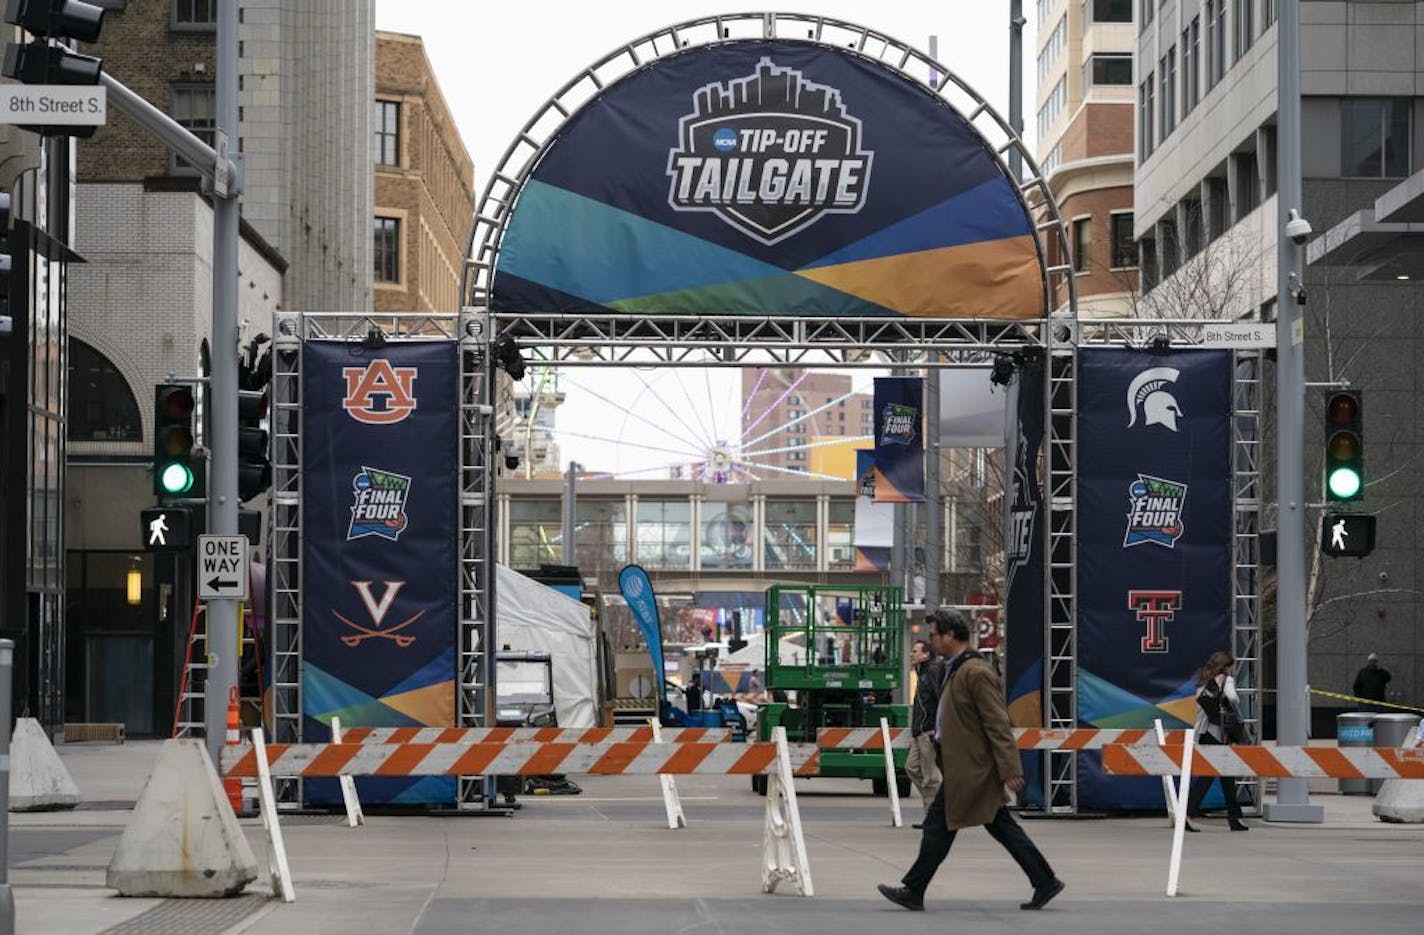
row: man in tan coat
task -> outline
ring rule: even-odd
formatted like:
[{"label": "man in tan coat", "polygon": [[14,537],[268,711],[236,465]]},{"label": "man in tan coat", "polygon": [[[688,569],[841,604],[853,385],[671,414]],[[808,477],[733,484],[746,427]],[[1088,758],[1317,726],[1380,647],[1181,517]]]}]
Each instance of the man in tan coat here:
[{"label": "man in tan coat", "polygon": [[929,616],[931,648],[948,660],[938,713],[936,739],[939,745],[943,784],[926,814],[918,858],[897,887],[880,884],[878,890],[888,899],[907,909],[922,910],[924,893],[960,829],[981,825],[1004,847],[1026,873],[1034,891],[1031,900],[1020,905],[1024,910],[1040,910],[1065,887],[1006,807],[1005,786],[1015,791],[1023,787],[1023,774],[999,679],[988,663],[971,649],[969,623],[959,612],[944,607]]}]

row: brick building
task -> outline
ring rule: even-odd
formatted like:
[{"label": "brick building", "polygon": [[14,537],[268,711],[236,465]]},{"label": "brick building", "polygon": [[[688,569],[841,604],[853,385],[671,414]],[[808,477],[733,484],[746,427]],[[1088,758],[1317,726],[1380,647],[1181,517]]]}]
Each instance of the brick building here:
[{"label": "brick building", "polygon": [[[1136,43],[1132,0],[1037,0],[1037,157],[1069,230],[1081,315],[1101,317],[1132,317],[1137,279],[1137,252],[1133,234],[1133,58]],[[1063,308],[1069,299],[1066,288],[1059,286],[1054,305]]]},{"label": "brick building", "polygon": [[447,106],[419,36],[382,32],[376,34],[376,67],[373,139],[375,198],[373,233],[374,309],[379,312],[456,311],[460,306],[458,291],[475,205],[473,164]]},{"label": "brick building", "polygon": [[852,393],[853,378],[843,374],[769,368],[742,369],[742,454],[758,464],[771,466],[769,477],[785,477],[787,472],[804,473],[810,470],[812,440],[819,437],[823,443],[830,438],[865,436],[868,440],[873,433],[872,396],[868,393]]}]

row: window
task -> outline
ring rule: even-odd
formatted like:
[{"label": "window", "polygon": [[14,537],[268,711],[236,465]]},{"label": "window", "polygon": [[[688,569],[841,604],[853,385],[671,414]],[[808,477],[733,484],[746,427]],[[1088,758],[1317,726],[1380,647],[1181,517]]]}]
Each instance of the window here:
[{"label": "window", "polygon": [[1049,129],[1067,106],[1067,94],[1066,75],[1063,75],[1055,85],[1044,104],[1037,113],[1038,133],[1040,137],[1046,136]]},{"label": "window", "polygon": [[636,508],[636,532],[635,547],[636,561],[648,568],[691,568],[691,504],[686,500],[653,500],[639,498]]},{"label": "window", "polygon": [[1052,10],[1056,0],[1037,0],[1037,26],[1041,28]]},{"label": "window", "polygon": [[1233,62],[1238,61],[1252,45],[1254,41],[1254,10],[1255,0],[1237,0],[1235,7],[1235,54]]},{"label": "window", "polygon": [[104,355],[79,339],[71,337],[69,341],[69,416],[67,426],[69,441],[116,441],[139,442],[143,440],[140,414],[135,397],[127,381]]},{"label": "window", "polygon": [[1164,278],[1169,277],[1178,269],[1180,260],[1179,241],[1177,229],[1175,221],[1163,219],[1158,225],[1158,239],[1160,258],[1160,273]]},{"label": "window", "polygon": [[1045,176],[1051,175],[1061,164],[1061,140],[1060,143],[1056,143],[1050,152],[1044,159],[1041,165],[1041,173]]},{"label": "window", "polygon": [[1119,212],[1111,215],[1112,235],[1112,257],[1111,264],[1113,268],[1130,268],[1137,266],[1137,251],[1133,236],[1134,213],[1128,212]]},{"label": "window", "polygon": [[1207,24],[1208,88],[1215,86],[1224,75],[1226,50],[1226,15],[1225,0],[1207,0],[1205,11]]},{"label": "window", "polygon": [[1057,60],[1067,45],[1067,16],[1063,15],[1059,20],[1039,54],[1037,58],[1037,79],[1040,83],[1047,79],[1052,71]]},{"label": "window", "polygon": [[853,570],[855,563],[855,551],[853,543],[855,501],[848,499],[832,499],[828,505],[828,517],[826,547],[829,570],[844,571]]},{"label": "window", "polygon": [[[171,115],[175,121],[193,133],[209,146],[214,145],[216,125],[215,106],[215,90],[212,84],[174,85],[171,94]],[[192,169],[192,165],[176,156],[171,156],[174,169]]]},{"label": "window", "polygon": [[1140,32],[1145,32],[1147,27],[1153,20],[1155,9],[1155,5],[1154,0],[1141,0],[1140,7],[1140,13],[1138,18]]},{"label": "window", "polygon": [[626,506],[624,500],[603,500],[579,496],[576,503],[575,556],[577,565],[592,572],[612,565],[612,569],[620,568],[627,560],[627,521]]},{"label": "window", "polygon": [[1276,0],[1263,0],[1263,30],[1270,25],[1276,22],[1277,16],[1277,5]]},{"label": "window", "polygon": [[1176,123],[1175,101],[1176,79],[1176,50],[1173,46],[1160,61],[1161,87],[1162,126],[1161,130],[1163,140],[1175,129]]},{"label": "window", "polygon": [[1183,76],[1183,101],[1182,112],[1183,118],[1192,111],[1199,101],[1200,85],[1200,17],[1194,17],[1187,29],[1183,31],[1182,38],[1183,59],[1182,64]]},{"label": "window", "polygon": [[1090,0],[1084,5],[1091,10],[1091,22],[1099,22],[1130,23],[1132,19],[1132,0]]},{"label": "window", "polygon": [[[754,523],[751,504],[745,503],[728,503],[704,502],[701,509],[701,544],[700,549],[701,567],[705,569],[732,569],[745,570],[752,568],[754,541]],[[788,461],[804,459],[804,452],[791,452],[802,455],[800,459],[788,457]]]},{"label": "window", "polygon": [[813,499],[783,500],[767,499],[764,509],[764,566],[768,569],[794,569],[815,570],[817,563],[817,502]]},{"label": "window", "polygon": [[1085,65],[1085,86],[1099,85],[1130,86],[1132,82],[1132,56],[1128,54],[1094,54]]},{"label": "window", "polygon": [[379,283],[400,283],[399,257],[400,251],[400,219],[377,216],[374,220],[374,240],[373,249],[375,281]]},{"label": "window", "polygon": [[172,27],[177,30],[212,31],[216,28],[217,0],[172,0]]},{"label": "window", "polygon": [[1156,247],[1155,240],[1149,237],[1144,237],[1139,243],[1141,291],[1146,292],[1157,286],[1159,280],[1157,269]]},{"label": "window", "polygon": [[1207,227],[1206,234],[1209,241],[1214,240],[1222,235],[1228,227],[1228,193],[1225,179],[1218,177],[1208,177],[1205,182],[1207,202],[1206,213]]},{"label": "window", "polygon": [[1260,204],[1260,190],[1258,164],[1255,152],[1250,151],[1232,155],[1231,160],[1234,165],[1236,188],[1236,207],[1235,220],[1240,221]]},{"label": "window", "polygon": [[396,166],[400,165],[400,103],[392,101],[377,100],[375,104],[374,123],[374,146],[373,157],[376,165]]},{"label": "window", "polygon": [[1184,259],[1189,259],[1197,254],[1205,245],[1203,234],[1203,215],[1200,201],[1194,198],[1186,198],[1181,202],[1180,219],[1184,235],[1183,239]]},{"label": "window", "polygon": [[1405,99],[1342,98],[1341,103],[1341,176],[1349,178],[1402,178],[1408,176],[1410,163],[1411,100]]},{"label": "window", "polygon": [[561,562],[562,508],[559,500],[548,498],[525,499],[517,498],[510,501],[508,511],[509,532],[508,563],[513,568],[537,568],[540,564]]},{"label": "window", "polygon": [[1154,76],[1150,75],[1139,86],[1139,161],[1144,161],[1151,156],[1155,146],[1154,129],[1154,109],[1155,105],[1154,88]]},{"label": "window", "polygon": [[1073,267],[1075,271],[1080,273],[1089,271],[1091,244],[1091,216],[1073,220]]}]

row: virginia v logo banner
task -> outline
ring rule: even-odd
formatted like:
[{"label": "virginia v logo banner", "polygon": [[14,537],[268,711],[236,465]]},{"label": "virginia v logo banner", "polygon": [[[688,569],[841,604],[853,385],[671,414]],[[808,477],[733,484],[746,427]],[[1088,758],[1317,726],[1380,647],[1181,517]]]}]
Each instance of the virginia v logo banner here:
[{"label": "virginia v logo banner", "polygon": [[[397,342],[372,352],[344,342],[307,341],[302,351],[302,450],[303,538],[302,702],[304,740],[327,740],[331,716],[339,716],[344,726],[455,726],[457,503],[455,484],[458,364],[454,342]],[[455,800],[454,780],[448,777],[358,778],[364,803],[449,804]],[[328,804],[341,801],[335,781],[308,780],[303,787],[308,802]]]},{"label": "virginia v logo banner", "polygon": [[[1104,728],[1150,727],[1157,717],[1169,728],[1190,726],[1196,716],[1194,673],[1213,651],[1232,649],[1231,355],[1228,351],[1188,350],[1166,355],[1111,349],[1082,349],[1079,354],[1078,477],[1078,713],[1083,725]],[[1159,781],[1103,776],[1096,754],[1081,754],[1079,761],[1079,804],[1089,808],[1126,809],[1164,807]]]}]

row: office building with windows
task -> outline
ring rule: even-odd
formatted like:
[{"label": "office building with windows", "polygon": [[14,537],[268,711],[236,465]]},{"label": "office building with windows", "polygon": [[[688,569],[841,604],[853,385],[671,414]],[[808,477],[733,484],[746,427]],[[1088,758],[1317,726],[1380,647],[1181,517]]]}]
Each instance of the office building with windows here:
[{"label": "office building with windows", "polygon": [[[816,457],[844,440],[854,447],[871,447],[874,429],[873,398],[870,392],[853,392],[855,382],[868,389],[869,379],[854,380],[850,375],[805,370],[768,368],[746,368],[741,371],[742,421],[741,453],[755,463],[768,466],[762,471],[750,466],[749,471],[773,478],[789,478],[810,472],[813,460],[825,464],[825,459]],[[836,470],[835,476],[849,476]]]},{"label": "office building with windows", "polygon": [[[1424,147],[1421,143],[1424,73],[1417,37],[1424,26],[1424,3],[1303,0],[1301,6],[1301,115],[1303,215],[1313,227],[1303,292],[1306,377],[1309,382],[1348,381],[1364,393],[1365,495],[1342,511],[1375,514],[1378,524],[1377,549],[1363,561],[1320,555],[1322,510],[1314,504],[1306,514],[1310,686],[1347,693],[1368,652],[1378,652],[1393,673],[1388,700],[1415,705],[1424,694],[1424,651],[1416,637],[1424,603],[1415,585],[1424,575],[1424,504],[1419,479],[1424,447],[1418,400],[1424,389],[1424,322],[1414,268],[1393,258],[1402,251],[1375,250],[1421,213],[1414,204],[1424,185]],[[1141,21],[1138,39],[1137,216],[1144,309],[1153,315],[1274,320],[1277,285],[1277,4],[1272,0],[1182,0],[1164,5],[1141,0],[1156,16]],[[1306,496],[1311,505],[1322,500],[1323,389],[1313,388],[1306,395]],[[1273,452],[1267,450],[1262,528],[1272,527]],[[1316,736],[1331,726],[1335,702],[1316,697]],[[1266,411],[1273,411],[1274,368],[1265,366]]]},{"label": "office building with windows", "polygon": [[377,312],[457,311],[460,306],[459,285],[474,212],[473,164],[447,106],[419,37],[379,31],[376,35],[376,76],[372,127],[374,178],[373,254],[374,308]]},{"label": "office building with windows", "polygon": [[[86,260],[69,271],[67,478],[64,525],[66,606],[64,716],[70,722],[120,722],[133,735],[170,733],[175,692],[193,606],[178,606],[173,559],[141,550],[139,510],[154,503],[151,469],[154,383],[201,373],[200,343],[211,337],[212,208],[195,172],[112,106],[107,124],[77,146],[74,212],[78,220],[77,248]],[[314,4],[288,0],[245,0],[239,12],[239,125],[230,148],[242,158],[246,186],[240,199],[239,320],[242,341],[269,330],[275,309],[367,312],[371,306],[373,3]],[[211,144],[215,129],[214,83],[217,4],[201,0],[157,0],[149,3],[107,3],[102,41],[83,50],[103,59],[105,70]],[[124,580],[132,568],[143,581],[137,604],[128,602]]]},{"label": "office building with windows", "polygon": [[[1049,183],[1071,236],[1071,260],[1075,273],[1081,315],[1100,317],[1131,317],[1137,281],[1137,261],[1133,230],[1132,90],[1135,37],[1132,0],[1036,0],[1036,158]],[[1054,298],[1058,309],[1067,307],[1067,287],[1060,286]]]}]

